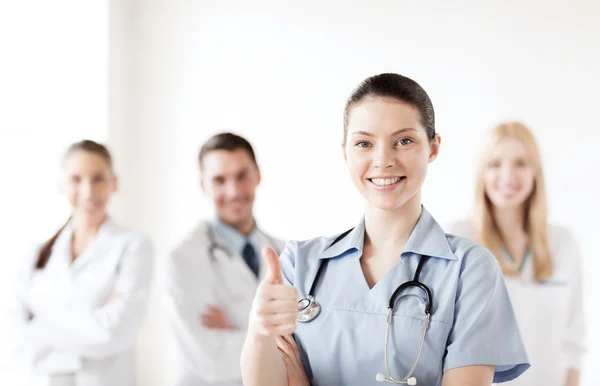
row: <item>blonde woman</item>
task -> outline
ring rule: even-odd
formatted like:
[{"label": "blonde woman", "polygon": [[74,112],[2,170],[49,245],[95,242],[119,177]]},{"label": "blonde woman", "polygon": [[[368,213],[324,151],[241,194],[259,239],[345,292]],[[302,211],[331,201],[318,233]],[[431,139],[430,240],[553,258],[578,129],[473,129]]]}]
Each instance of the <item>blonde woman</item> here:
[{"label": "blonde woman", "polygon": [[532,365],[531,370],[509,384],[516,385],[574,386],[579,384],[579,373],[583,351],[584,329],[581,264],[577,245],[570,230],[547,224],[546,194],[539,150],[533,135],[526,126],[518,122],[506,122],[497,126],[491,131],[477,171],[476,191],[473,211],[471,219],[454,224],[451,233],[469,237],[486,247],[495,255],[505,276],[511,299]]}]

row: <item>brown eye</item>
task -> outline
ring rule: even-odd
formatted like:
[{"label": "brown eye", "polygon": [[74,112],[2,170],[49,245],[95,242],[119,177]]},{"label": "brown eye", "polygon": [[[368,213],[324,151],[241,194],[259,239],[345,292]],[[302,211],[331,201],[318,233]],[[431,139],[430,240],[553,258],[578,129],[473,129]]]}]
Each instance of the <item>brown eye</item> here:
[{"label": "brown eye", "polygon": [[489,162],[488,167],[492,168],[496,168],[500,167],[500,162],[497,160],[493,160]]}]

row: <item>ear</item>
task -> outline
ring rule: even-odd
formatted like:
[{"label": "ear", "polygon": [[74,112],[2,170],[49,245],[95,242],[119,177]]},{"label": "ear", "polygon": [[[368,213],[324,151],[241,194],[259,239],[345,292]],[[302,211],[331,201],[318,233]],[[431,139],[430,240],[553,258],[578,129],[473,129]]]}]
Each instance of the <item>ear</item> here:
[{"label": "ear", "polygon": [[200,186],[203,193],[206,193],[206,190],[204,182],[202,175],[200,177]]},{"label": "ear", "polygon": [[430,151],[429,160],[430,163],[434,161],[438,156],[441,143],[441,136],[438,134],[436,134],[434,139],[430,141],[431,153]]},{"label": "ear", "polygon": [[342,142],[341,146],[342,154],[343,152],[344,161],[347,162],[346,146],[345,142]]}]

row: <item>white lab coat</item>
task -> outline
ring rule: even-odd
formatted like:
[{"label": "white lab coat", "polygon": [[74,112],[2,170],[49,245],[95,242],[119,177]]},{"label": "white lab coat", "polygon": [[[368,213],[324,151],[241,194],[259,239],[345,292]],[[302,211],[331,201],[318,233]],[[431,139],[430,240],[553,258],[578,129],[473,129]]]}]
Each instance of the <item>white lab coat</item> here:
[{"label": "white lab coat", "polygon": [[[570,231],[564,227],[548,226],[548,241],[553,260],[554,270],[552,277],[543,283],[536,283],[533,278],[533,262],[530,256],[525,262],[520,275],[516,277],[504,277],[531,365],[530,369],[517,379],[504,384],[512,386],[529,386],[533,385],[556,386],[564,386],[567,368],[579,369],[584,352],[585,330],[585,317],[583,307],[583,294],[581,260],[578,247]],[[464,221],[449,227],[449,233],[467,237],[474,237],[468,222]]]},{"label": "white lab coat", "polygon": [[[17,363],[29,376],[28,386],[132,386],[136,385],[134,354],[134,343],[145,312],[147,298],[153,270],[152,244],[142,235],[120,228],[109,218],[101,227],[95,239],[72,264],[71,243],[73,230],[70,224],[60,233],[53,247],[50,259],[44,269],[36,270],[35,265],[39,251],[38,246],[27,257],[16,281],[15,292],[8,310],[7,320],[11,338],[9,347]],[[113,292],[118,294],[114,299],[108,300]]]},{"label": "white lab coat", "polygon": [[[226,255],[220,248],[215,251],[216,264],[211,264],[209,253],[209,222],[200,222],[173,251],[167,263],[166,272],[167,316],[175,341],[179,367],[176,386],[193,386],[217,384],[221,386],[242,386],[240,362],[241,353],[246,334],[251,306],[259,281],[239,254],[227,247],[230,256]],[[228,331],[208,329],[201,325],[200,316],[206,309],[207,305],[213,305],[223,310],[237,329]],[[270,237],[261,232],[262,246],[272,246],[279,253],[283,248],[283,243]],[[260,260],[259,277],[263,277],[267,270],[260,255],[260,251],[256,251]],[[215,233],[214,238],[220,246],[227,246],[226,242]]]}]

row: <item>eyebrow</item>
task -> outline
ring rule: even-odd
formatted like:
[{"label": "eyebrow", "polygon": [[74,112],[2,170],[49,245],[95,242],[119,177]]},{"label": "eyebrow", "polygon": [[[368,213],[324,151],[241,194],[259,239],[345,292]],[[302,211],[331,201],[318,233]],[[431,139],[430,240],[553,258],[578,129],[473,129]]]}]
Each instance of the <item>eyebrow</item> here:
[{"label": "eyebrow", "polygon": [[[404,129],[400,129],[391,134],[390,136],[395,136],[404,132],[409,131],[418,131],[414,128],[402,128]],[[372,133],[365,131],[356,131],[351,134],[356,135],[363,135],[371,137],[373,137],[376,135]]]}]

